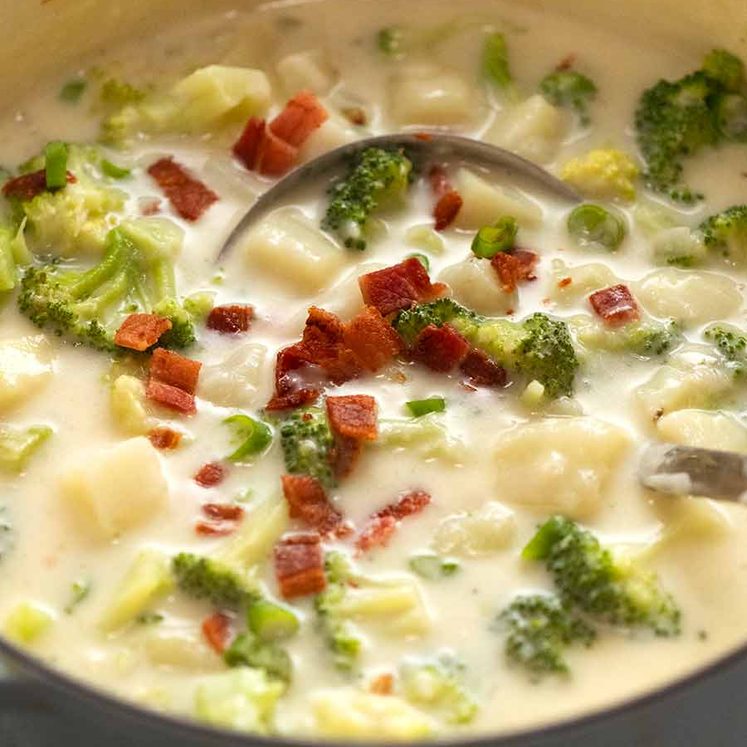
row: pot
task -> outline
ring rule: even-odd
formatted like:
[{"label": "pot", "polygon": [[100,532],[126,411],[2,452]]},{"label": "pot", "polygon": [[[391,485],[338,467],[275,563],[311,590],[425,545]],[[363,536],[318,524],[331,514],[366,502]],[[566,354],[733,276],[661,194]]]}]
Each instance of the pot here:
[{"label": "pot", "polygon": [[[304,745],[308,742],[239,735],[139,708],[52,669],[0,638],[0,654],[8,668],[0,673],[0,746],[46,747],[50,745],[162,747],[167,744],[182,747],[248,747],[252,745]],[[478,737],[451,743],[467,747],[663,747],[734,747],[747,743],[747,716],[743,693],[747,692],[747,644],[708,667],[657,691],[600,712],[538,730],[499,737]],[[172,18],[234,7],[249,8],[260,3],[250,0],[43,0],[0,0],[0,24],[8,30],[0,50],[0,101],[11,109],[16,98],[38,81],[60,69],[74,69],[76,60],[89,52],[135,34],[154,34]],[[624,3],[575,0],[570,8],[565,0],[523,0],[541,9],[563,4],[563,12],[614,22],[623,34],[635,35],[638,28],[666,31],[677,45],[690,46],[696,55],[717,44],[744,52],[747,45],[747,7],[744,0],[628,0]],[[375,0],[349,0],[351,4]]]}]

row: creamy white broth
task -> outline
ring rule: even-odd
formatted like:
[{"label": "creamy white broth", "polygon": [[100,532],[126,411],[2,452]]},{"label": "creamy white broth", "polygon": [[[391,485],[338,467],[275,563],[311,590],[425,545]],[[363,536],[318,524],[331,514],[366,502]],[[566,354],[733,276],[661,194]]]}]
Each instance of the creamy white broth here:
[{"label": "creamy white broth", "polygon": [[[236,405],[217,406],[201,395],[195,417],[163,416],[191,437],[178,449],[160,457],[170,493],[168,510],[108,543],[87,537],[61,496],[60,477],[70,465],[126,438],[109,413],[109,357],[47,336],[54,352],[54,376],[37,394],[5,417],[14,424],[50,423],[56,431],[20,478],[2,478],[14,545],[2,562],[0,619],[25,600],[40,604],[56,616],[54,623],[33,646],[33,652],[62,670],[146,705],[191,715],[195,688],[204,677],[225,667],[200,637],[199,625],[211,608],[175,592],[153,605],[166,618],[157,625],[132,625],[106,637],[96,627],[117,583],[142,547],[212,553],[231,540],[197,538],[193,522],[205,500],[232,500],[249,488],[246,522],[262,500],[280,500],[279,476],[284,470],[278,443],[252,465],[232,467],[227,481],[207,491],[191,480],[199,466],[228,454],[227,432],[220,420],[238,410],[258,412],[271,396],[275,351],[298,339],[311,303],[349,318],[362,308],[356,277],[420,251],[404,241],[408,227],[429,222],[432,200],[424,185],[416,186],[408,210],[386,214],[387,230],[361,254],[349,252],[335,279],[319,293],[298,293],[273,274],[253,267],[240,247],[218,268],[214,259],[232,224],[268,182],[248,173],[229,157],[236,130],[210,138],[155,138],[111,159],[143,168],[168,153],[201,177],[222,198],[198,222],[189,225],[173,215],[155,185],[141,172],[123,184],[135,213],[138,197],[161,197],[166,215],[187,230],[178,267],[180,293],[210,290],[218,303],[252,303],[257,313],[250,332],[238,338],[205,331],[189,356],[204,362],[202,387],[208,370],[247,344],[266,347],[255,385]],[[683,609],[683,634],[669,639],[604,631],[591,649],[569,648],[570,678],[548,677],[538,684],[503,659],[503,636],[491,628],[496,615],[520,591],[553,588],[542,566],[521,561],[520,550],[552,508],[533,510],[503,499],[516,525],[505,548],[481,557],[463,557],[457,575],[440,581],[419,581],[432,621],[425,636],[401,638],[367,625],[360,674],[352,679],[337,672],[315,627],[311,600],[292,602],[302,621],[301,632],[287,644],[294,666],[292,685],[279,702],[274,722],[279,733],[307,733],[315,730],[309,696],[318,690],[352,685],[364,690],[375,675],[396,670],[403,656],[454,650],[466,665],[464,679],[480,706],[474,721],[461,727],[435,722],[443,732],[502,732],[541,724],[590,711],[649,690],[693,670],[744,642],[747,515],[740,507],[655,496],[640,489],[635,478],[640,444],[658,435],[638,406],[635,392],[663,360],[641,361],[619,353],[587,354],[576,382],[575,406],[558,414],[586,414],[621,426],[632,444],[604,487],[598,509],[582,519],[605,541],[638,548]],[[438,395],[448,400],[444,420],[451,436],[465,444],[455,460],[423,459],[414,452],[374,444],[366,449],[357,470],[334,491],[334,503],[357,525],[404,490],[421,487],[433,495],[433,504],[420,515],[403,521],[389,544],[358,559],[362,573],[407,574],[409,556],[429,549],[440,522],[456,513],[474,511],[508,493],[496,468],[494,450],[509,431],[540,418],[519,401],[517,388],[465,391],[458,377],[432,373],[414,364],[396,364],[378,375],[355,379],[332,392],[375,395],[380,419],[405,418],[404,401]],[[83,70],[95,64],[137,81],[173,81],[203,64],[253,65],[273,74],[277,61],[292,52],[315,50],[324,55],[340,81],[323,102],[358,101],[372,116],[360,135],[397,129],[386,102],[387,81],[401,63],[383,60],[372,42],[377,29],[394,22],[422,28],[423,6],[427,4],[429,25],[453,20],[448,3],[424,3],[406,10],[393,3],[359,4],[354,13],[340,12],[341,3],[325,2],[213,17],[80,63]],[[703,52],[667,39],[637,37],[558,16],[480,2],[459,5],[465,29],[438,45],[439,58],[468,82],[475,104],[474,120],[456,130],[480,137],[501,115],[477,77],[480,44],[486,25],[506,31],[516,83],[529,94],[547,71],[570,52],[600,88],[589,131],[571,127],[548,167],[554,169],[577,153],[611,144],[634,153],[631,120],[638,94],[660,76],[675,78],[696,67]],[[555,302],[554,258],[572,266],[601,262],[631,287],[653,269],[649,238],[640,231],[631,207],[621,205],[630,232],[617,254],[575,249],[565,231],[566,206],[541,199],[543,219],[537,228],[520,228],[520,243],[540,253],[537,281],[520,286],[517,318],[539,309],[564,318],[589,311],[584,298],[568,306]],[[77,108],[57,101],[58,87],[76,71],[70,70],[9,110],[0,126],[0,162],[15,165],[52,139],[95,139],[98,122],[85,101]],[[688,225],[741,199],[747,162],[745,147],[727,146],[691,158],[685,176],[708,196],[680,218]],[[468,255],[473,232],[448,230],[443,254],[429,254],[432,278]],[[147,641],[173,635],[189,637],[195,661],[155,664]],[[40,334],[8,301],[2,312],[2,339]],[[716,528],[681,532],[677,539],[657,546],[657,537],[695,513]],[[323,189],[297,195],[302,211],[316,221],[324,208]],[[67,615],[71,583],[90,579],[91,595]],[[273,75],[273,112],[291,95]],[[273,596],[277,593],[271,561],[260,574]],[[741,274],[719,265],[709,269],[731,276],[742,293]],[[742,306],[717,319],[744,324]],[[687,337],[700,343],[702,323],[688,326]],[[745,395],[738,391],[728,410],[740,413]]]}]

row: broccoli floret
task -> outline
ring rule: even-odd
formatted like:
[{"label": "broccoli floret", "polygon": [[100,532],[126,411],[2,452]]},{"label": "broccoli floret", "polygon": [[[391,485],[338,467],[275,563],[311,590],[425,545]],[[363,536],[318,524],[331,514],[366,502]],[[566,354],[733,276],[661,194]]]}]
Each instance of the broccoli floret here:
[{"label": "broccoli floret", "polygon": [[524,667],[534,676],[556,673],[565,674],[569,669],[564,657],[565,649],[573,644],[591,645],[597,636],[595,630],[556,595],[552,594],[518,595],[499,616],[499,625],[506,630],[505,653],[509,661]]},{"label": "broccoli floret", "polygon": [[710,327],[705,331],[704,335],[707,340],[713,342],[725,358],[728,366],[734,373],[734,377],[741,378],[747,373],[747,336],[737,329],[733,327],[721,324],[717,324]]},{"label": "broccoli floret", "polygon": [[258,598],[257,592],[232,568],[216,560],[191,553],[183,552],[172,558],[171,569],[177,584],[181,591],[194,598],[207,600],[217,607],[224,609],[236,609],[246,606]]},{"label": "broccoli floret", "polygon": [[746,104],[730,97],[744,98],[734,92],[741,87],[744,75],[742,62],[730,53],[723,50],[714,50],[706,56],[702,68],[675,81],[661,80],[642,94],[635,116],[635,126],[639,146],[647,167],[645,176],[650,187],[656,191],[668,193],[672,199],[686,203],[692,203],[701,196],[681,184],[683,159],[705,146],[717,144],[724,136],[740,140],[740,133],[747,131],[745,124],[738,121]]},{"label": "broccoli floret", "polygon": [[24,229],[24,222],[17,228],[6,226],[0,226],[0,292],[12,290],[17,283],[21,267],[28,264],[31,260],[31,256],[27,248],[23,233]]},{"label": "broccoli floret", "polygon": [[39,327],[48,328],[61,335],[68,335],[87,345],[104,350],[113,350],[115,333],[125,316],[131,313],[159,311],[172,321],[173,328],[163,344],[185,345],[194,341],[193,321],[176,301],[174,262],[181,240],[181,232],[167,220],[156,218],[127,221],[111,230],[107,236],[104,255],[100,262],[88,270],[75,269],[55,262],[29,268],[23,276],[18,302],[19,310]]},{"label": "broccoli floret", "polygon": [[[99,148],[71,144],[67,146],[67,170],[73,174],[76,180],[60,189],[44,192],[26,201],[13,200],[15,211],[19,218],[26,217],[26,237],[34,252],[66,257],[77,257],[83,255],[96,255],[100,253],[114,216],[122,212],[127,196],[125,192],[111,185],[110,180],[105,177],[103,164],[107,161]],[[23,166],[21,170],[36,170],[44,167],[43,157],[38,157]]]},{"label": "broccoli floret", "polygon": [[743,262],[747,257],[747,205],[736,205],[709,217],[701,223],[698,229],[707,248],[719,252],[724,256],[735,262]]},{"label": "broccoli floret", "polygon": [[674,320],[661,321],[649,318],[629,323],[617,328],[611,328],[595,320],[588,321],[579,317],[576,324],[578,339],[585,347],[613,352],[631,353],[642,358],[652,358],[665,354],[676,346],[682,338],[680,325]]},{"label": "broccoli floret", "polygon": [[659,636],[671,636],[679,633],[681,614],[673,598],[661,588],[656,575],[639,567],[632,559],[621,556],[617,557],[608,549],[603,547],[594,535],[567,518],[555,515],[544,523],[523,550],[523,558],[544,561],[552,576],[561,599],[565,604],[576,607],[593,618],[608,624],[627,628],[642,627],[650,628]]},{"label": "broccoli floret", "polygon": [[596,97],[597,87],[591,79],[580,73],[570,70],[557,70],[548,74],[540,83],[540,91],[549,103],[558,106],[571,107],[577,114],[582,125],[587,125],[591,122],[588,110],[590,102]]},{"label": "broccoli floret", "polygon": [[441,714],[448,723],[463,724],[471,722],[479,709],[473,696],[461,681],[464,667],[452,654],[444,653],[436,657],[424,660],[406,660],[399,669],[400,680],[404,696],[413,705],[433,710]]},{"label": "broccoli floret", "polygon": [[247,666],[265,671],[268,677],[285,682],[290,682],[292,671],[292,661],[287,651],[276,643],[261,640],[254,634],[248,631],[238,635],[224,653],[224,660],[228,666],[233,667]]},{"label": "broccoli floret", "polygon": [[281,447],[284,457],[286,469],[290,474],[305,474],[317,478],[325,487],[332,487],[335,483],[331,460],[331,453],[333,446],[333,438],[325,412],[318,408],[307,408],[296,411],[281,423],[279,430]]},{"label": "broccoli floret", "polygon": [[52,428],[44,425],[25,427],[18,427],[4,426],[0,427],[0,469],[18,473],[22,472],[31,458],[38,450],[53,434]]},{"label": "broccoli floret", "polygon": [[344,601],[347,595],[348,584],[352,575],[352,570],[345,556],[338,552],[329,552],[325,558],[325,569],[328,582],[325,590],[316,596],[314,603],[317,619],[318,627],[333,654],[335,666],[340,670],[349,671],[355,666],[362,648],[362,640],[349,619],[341,610]]},{"label": "broccoli floret", "polygon": [[520,323],[504,318],[481,317],[448,297],[401,311],[395,318],[393,323],[395,328],[407,344],[412,344],[420,331],[430,324],[441,326],[446,323],[450,324],[472,344],[483,351],[497,362],[518,373],[529,381],[537,380],[544,386],[547,396],[553,398],[572,395],[574,378],[579,365],[567,325],[542,313],[535,313]]},{"label": "broccoli floret", "polygon": [[400,199],[409,186],[412,163],[402,151],[377,148],[367,148],[354,160],[346,176],[332,185],[329,191],[330,201],[322,223],[323,228],[336,233],[348,248],[363,250],[366,246],[366,233],[371,215],[380,208]]}]

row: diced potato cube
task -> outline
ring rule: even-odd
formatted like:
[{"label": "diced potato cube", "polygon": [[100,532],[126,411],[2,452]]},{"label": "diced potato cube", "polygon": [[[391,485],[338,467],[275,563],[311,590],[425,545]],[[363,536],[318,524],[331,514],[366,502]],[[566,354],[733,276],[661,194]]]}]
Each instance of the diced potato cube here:
[{"label": "diced potato cube", "polygon": [[226,665],[205,642],[203,638],[193,634],[182,632],[158,632],[149,634],[144,643],[145,652],[148,658],[154,665],[195,672],[208,672],[212,670],[222,670]]},{"label": "diced potato cube", "polygon": [[693,409],[681,409],[663,416],[656,421],[656,429],[663,440],[677,444],[695,447],[747,453],[747,427],[734,416],[726,413]]},{"label": "diced potato cube", "polygon": [[34,643],[48,630],[55,620],[54,613],[34,602],[22,602],[13,609],[7,617],[3,626],[3,634],[13,642],[24,645],[30,645]]},{"label": "diced potato cube", "polygon": [[541,222],[543,213],[540,207],[521,195],[510,193],[501,187],[492,184],[471,171],[461,167],[456,177],[455,186],[464,201],[454,222],[455,227],[465,230],[477,230],[482,227],[493,223],[503,216],[513,216],[522,225],[529,227],[536,225]]},{"label": "diced potato cube", "polygon": [[345,253],[297,208],[280,208],[269,215],[249,234],[243,248],[248,263],[287,287],[290,291],[302,294],[317,292],[332,283],[345,265],[347,260]]},{"label": "diced potato cube", "polygon": [[472,93],[472,88],[458,73],[430,64],[415,64],[403,66],[393,78],[390,84],[389,100],[394,119],[401,124],[439,126],[466,124],[474,119],[477,106]]},{"label": "diced potato cube", "polygon": [[481,314],[494,315],[505,315],[508,311],[517,309],[518,297],[516,293],[506,293],[498,282],[497,274],[489,262],[475,257],[470,257],[462,261],[444,268],[438,276],[438,280],[444,282],[450,287],[453,297],[461,304]]},{"label": "diced potato cube", "polygon": [[300,162],[305,162],[313,159],[333,149],[354,141],[357,136],[354,130],[348,126],[339,118],[332,116],[319,127],[314,130],[300,148],[298,156]]},{"label": "diced potato cube", "polygon": [[0,346],[0,412],[5,412],[29,399],[49,380],[53,370],[53,356],[51,347],[43,334],[1,341]]},{"label": "diced potato cube", "polygon": [[346,740],[363,739],[394,741],[408,741],[426,738],[433,733],[435,726],[430,718],[398,696],[365,693],[355,689],[346,687],[320,691],[314,694],[311,699],[316,729],[320,735]]},{"label": "diced potato cube", "polygon": [[147,611],[154,603],[173,588],[173,581],[168,558],[157,550],[145,550],[139,554],[120,582],[99,623],[100,628],[106,632],[110,632],[130,622],[140,614]]},{"label": "diced potato cube", "polygon": [[570,417],[544,420],[517,426],[502,435],[495,451],[494,467],[497,475],[498,499],[546,512],[559,512],[572,518],[583,518],[600,507],[605,487],[624,457],[630,445],[630,436],[624,429],[603,421],[584,417]]},{"label": "diced potato cube", "polygon": [[289,96],[294,94],[301,90],[309,90],[321,96],[329,92],[334,82],[334,73],[318,51],[303,51],[286,55],[277,63],[276,70],[285,92]]},{"label": "diced potato cube", "polygon": [[491,501],[475,512],[462,512],[448,517],[441,522],[436,530],[432,544],[435,550],[442,554],[454,554],[466,557],[487,555],[503,550],[512,542],[515,532],[515,520],[512,512],[500,504]]},{"label": "diced potato cube", "polygon": [[562,260],[556,259],[552,261],[552,274],[551,285],[547,296],[560,306],[565,307],[575,305],[587,297],[596,290],[612,286],[620,282],[609,267],[601,263],[592,263],[573,266],[568,266]]},{"label": "diced potato cube", "polygon": [[723,274],[670,268],[665,268],[649,273],[634,287],[634,293],[645,309],[655,316],[672,318],[686,324],[700,324],[711,321],[721,320],[730,316],[741,306],[742,297],[736,282]]},{"label": "diced potato cube", "polygon": [[511,109],[499,112],[494,123],[485,136],[488,141],[537,163],[548,163],[554,159],[569,128],[570,120],[568,114],[561,109],[548,103],[542,95],[536,94]]},{"label": "diced potato cube", "polygon": [[240,344],[223,360],[215,364],[203,365],[198,384],[198,396],[218,405],[230,407],[243,407],[252,405],[256,396],[267,354],[267,347],[256,343]]},{"label": "diced potato cube", "polygon": [[141,379],[131,375],[124,374],[117,377],[112,384],[110,395],[110,403],[111,413],[118,428],[128,435],[144,435],[153,427],[154,419],[150,416],[146,402],[145,385]]},{"label": "diced potato cube", "polygon": [[113,539],[124,532],[147,522],[166,507],[169,495],[167,482],[163,473],[159,456],[146,437],[138,436],[87,457],[63,476],[62,487],[64,496],[76,513],[81,522],[91,534],[102,539]]},{"label": "diced potato cube", "polygon": [[254,69],[216,65],[212,65],[199,69],[176,84],[171,92],[179,103],[179,114],[184,130],[201,131],[228,121],[242,122],[251,116],[264,114],[269,106],[271,95],[271,88],[269,80],[264,72]]}]

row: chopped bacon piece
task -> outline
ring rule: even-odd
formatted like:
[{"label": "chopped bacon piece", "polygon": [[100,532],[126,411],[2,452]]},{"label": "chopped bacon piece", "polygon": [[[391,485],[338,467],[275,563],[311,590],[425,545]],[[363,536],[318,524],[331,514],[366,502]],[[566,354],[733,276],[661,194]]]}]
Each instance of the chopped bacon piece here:
[{"label": "chopped bacon piece", "polygon": [[[3,195],[7,198],[12,198],[27,201],[32,199],[47,190],[46,181],[46,171],[43,169],[37,171],[25,174],[12,178],[5,183],[2,188]],[[75,183],[77,180],[73,174],[68,171],[66,175],[67,183]]]},{"label": "chopped bacon piece", "polygon": [[559,280],[557,284],[558,288],[563,288],[568,286],[572,284],[572,282],[573,282],[571,277],[564,277]]},{"label": "chopped bacon piece", "polygon": [[194,480],[199,486],[207,488],[214,487],[221,483],[227,475],[227,469],[221,462],[210,462],[202,466],[194,476]]},{"label": "chopped bacon piece", "polygon": [[197,521],[195,525],[195,532],[199,535],[203,536],[222,537],[227,536],[235,532],[238,526],[236,522],[228,522],[208,520],[209,521]]},{"label": "chopped bacon piece", "polygon": [[352,351],[362,367],[368,371],[375,372],[379,370],[388,363],[401,351],[402,344],[399,336],[390,324],[384,319],[379,310],[372,306],[368,306],[344,326],[344,343]]},{"label": "chopped bacon piece", "polygon": [[193,176],[182,166],[174,161],[171,156],[157,161],[148,168],[148,173],[157,183],[163,191],[178,214],[187,221],[195,221],[200,218],[207,209],[219,199],[217,194]]},{"label": "chopped bacon piece", "polygon": [[343,522],[342,516],[331,503],[322,485],[317,479],[307,475],[283,475],[281,479],[284,496],[289,506],[290,517],[301,520],[309,526],[324,535],[333,534],[339,537],[350,533],[350,527]]},{"label": "chopped bacon piece", "polygon": [[205,639],[210,646],[217,654],[222,655],[228,645],[231,635],[231,625],[232,621],[230,617],[224,613],[220,612],[215,612],[205,619],[202,623],[201,629]]},{"label": "chopped bacon piece", "polygon": [[536,280],[535,268],[539,258],[537,254],[527,250],[517,249],[510,252],[498,252],[491,260],[491,264],[497,273],[503,289],[507,293],[513,293],[520,282]]},{"label": "chopped bacon piece", "polygon": [[378,695],[391,695],[394,691],[394,676],[390,673],[382,673],[374,678],[369,685],[369,692]]},{"label": "chopped bacon piece", "polygon": [[635,299],[626,285],[619,284],[595,292],[589,296],[590,303],[597,315],[609,326],[616,326],[637,320],[640,315],[639,308]]},{"label": "chopped bacon piece", "polygon": [[435,223],[434,227],[436,231],[443,231],[455,220],[463,204],[463,200],[460,194],[455,190],[450,190],[441,196],[438,200],[434,208],[433,215]]},{"label": "chopped bacon piece", "polygon": [[283,537],[274,547],[274,558],[276,575],[281,595],[286,599],[320,593],[326,587],[326,579],[324,571],[324,559],[320,536],[316,533],[300,533]]},{"label": "chopped bacon piece", "polygon": [[161,348],[157,348],[152,354],[150,369],[150,378],[179,389],[189,394],[195,393],[202,362],[192,360],[172,351]]},{"label": "chopped bacon piece", "polygon": [[444,166],[440,164],[434,164],[429,171],[428,177],[431,189],[434,194],[438,199],[450,191],[452,191],[452,187],[446,170]]},{"label": "chopped bacon piece", "polygon": [[431,324],[421,331],[416,339],[411,352],[413,359],[422,363],[435,371],[442,372],[448,372],[461,363],[470,351],[470,344],[454,328],[447,324],[440,327]]},{"label": "chopped bacon piece", "polygon": [[335,314],[313,306],[309,308],[309,313],[300,343],[309,363],[321,367],[334,384],[341,384],[357,376],[360,372],[360,368],[352,351],[348,349],[344,343],[344,326],[340,320]]},{"label": "chopped bacon piece", "polygon": [[260,146],[264,137],[264,133],[266,124],[264,119],[257,117],[251,117],[248,121],[241,135],[234,145],[233,150],[234,155],[250,170],[254,170],[258,161]]},{"label": "chopped bacon piece", "polygon": [[331,429],[335,434],[359,440],[375,440],[377,436],[376,403],[375,399],[368,395],[348,395],[344,396],[331,396],[326,398],[327,413]]},{"label": "chopped bacon piece", "polygon": [[330,459],[335,477],[339,479],[345,478],[351,474],[363,450],[363,442],[359,439],[342,436],[336,434],[334,440],[334,445],[331,452]]},{"label": "chopped bacon piece", "polygon": [[196,410],[195,400],[194,395],[184,391],[177,387],[162,382],[152,377],[148,382],[146,390],[146,394],[147,398],[164,407],[186,414],[193,414]]},{"label": "chopped bacon piece", "polygon": [[442,294],[446,288],[442,283],[432,284],[427,271],[417,258],[411,257],[396,265],[366,274],[359,278],[359,284],[365,305],[376,307],[382,315],[386,316],[396,311],[410,307],[415,303],[432,300]]},{"label": "chopped bacon piece", "polygon": [[244,515],[244,509],[240,506],[232,504],[216,503],[207,503],[202,505],[202,511],[207,517],[215,519],[230,521],[240,521]]},{"label": "chopped bacon piece", "polygon": [[279,176],[284,174],[296,164],[299,149],[280,138],[267,127],[264,119],[252,117],[248,122],[238,141],[234,145],[233,152],[246,168],[266,176]]},{"label": "chopped bacon piece", "polygon": [[341,112],[351,124],[359,126],[367,125],[368,120],[368,116],[365,110],[362,107],[354,106],[352,107],[347,107],[342,109]]},{"label": "chopped bacon piece", "polygon": [[487,356],[483,351],[474,349],[469,352],[460,365],[460,369],[468,378],[471,383],[477,386],[491,386],[502,387],[506,385],[508,379],[506,370]]},{"label": "chopped bacon piece", "polygon": [[301,91],[288,101],[284,109],[269,125],[270,132],[290,145],[298,148],[307,140],[311,133],[322,125],[328,118],[328,113],[320,103],[315,94],[309,91]]},{"label": "chopped bacon piece", "polygon": [[172,450],[177,448],[182,438],[182,434],[179,432],[167,427],[155,427],[148,432],[148,437],[151,443],[155,448],[163,450]]},{"label": "chopped bacon piece", "polygon": [[308,365],[302,345],[297,343],[279,351],[276,358],[275,377],[275,393],[266,406],[267,410],[274,411],[295,408],[311,403],[318,398],[321,392],[318,388],[305,385],[302,378],[302,369]]},{"label": "chopped bacon piece", "polygon": [[206,327],[224,333],[239,333],[248,331],[252,320],[254,316],[254,308],[250,305],[243,305],[236,304],[230,305],[217,306],[212,309],[207,318]]},{"label": "chopped bacon piece", "polygon": [[117,346],[142,352],[155,345],[163,334],[172,328],[171,320],[154,314],[142,313],[134,313],[126,317],[115,334],[114,341]]},{"label": "chopped bacon piece", "polygon": [[399,522],[405,518],[421,511],[431,502],[430,494],[421,490],[414,490],[403,495],[396,503],[390,504],[371,516],[367,525],[356,540],[356,549],[364,552],[376,546],[381,546],[386,544],[396,529]]},{"label": "chopped bacon piece", "polygon": [[161,200],[158,198],[143,197],[138,200],[139,211],[142,216],[151,216],[156,215],[161,212]]}]

